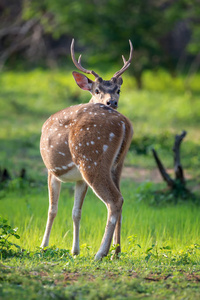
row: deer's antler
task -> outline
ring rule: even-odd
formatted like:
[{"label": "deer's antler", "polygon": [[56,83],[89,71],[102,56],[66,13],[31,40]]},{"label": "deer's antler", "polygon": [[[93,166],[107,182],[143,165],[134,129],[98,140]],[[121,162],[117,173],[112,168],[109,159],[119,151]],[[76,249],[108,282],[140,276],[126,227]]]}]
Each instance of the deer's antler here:
[{"label": "deer's antler", "polygon": [[129,40],[130,48],[130,53],[128,61],[127,62],[123,55],[122,54],[123,63],[124,61],[124,66],[118,71],[114,74],[113,78],[117,78],[121,75],[127,70],[130,65],[133,55],[133,46],[131,40]]},{"label": "deer's antler", "polygon": [[95,78],[99,78],[99,75],[95,72],[92,70],[88,70],[82,67],[81,62],[81,54],[79,57],[78,61],[76,60],[74,52],[74,39],[72,39],[71,48],[71,54],[72,60],[75,66],[81,71],[87,74],[91,74],[95,76]]}]

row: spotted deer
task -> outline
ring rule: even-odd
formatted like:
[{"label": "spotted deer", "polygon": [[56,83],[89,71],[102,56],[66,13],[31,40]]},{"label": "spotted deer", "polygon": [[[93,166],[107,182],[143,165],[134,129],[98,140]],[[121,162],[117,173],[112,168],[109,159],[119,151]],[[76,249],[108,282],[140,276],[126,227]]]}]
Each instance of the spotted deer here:
[{"label": "spotted deer", "polygon": [[92,97],[89,103],[76,105],[66,108],[52,115],[43,125],[40,146],[41,153],[44,163],[48,170],[49,212],[46,227],[41,247],[48,246],[51,229],[57,213],[61,183],[72,181],[76,182],[74,204],[72,213],[73,223],[73,240],[72,253],[75,255],[79,254],[79,230],[82,205],[89,185],[97,197],[105,203],[108,212],[106,227],[100,247],[94,258],[98,260],[107,255],[113,238],[116,254],[120,252],[120,242],[121,218],[123,199],[120,189],[120,180],[124,159],[130,145],[133,132],[131,122],[124,116],[116,111],[118,104],[119,94],[122,81],[121,76],[129,66],[132,58],[133,47],[130,40],[130,55],[127,62],[123,56],[124,66],[108,81],[103,80],[98,74],[93,71],[84,69],[81,64],[81,56],[76,61],[74,53],[74,40],[72,40],[71,49],[72,60],[77,68],[84,73],[95,75],[95,81],[93,81],[82,74],[77,72],[72,72],[75,80],[79,87],[90,92]]}]

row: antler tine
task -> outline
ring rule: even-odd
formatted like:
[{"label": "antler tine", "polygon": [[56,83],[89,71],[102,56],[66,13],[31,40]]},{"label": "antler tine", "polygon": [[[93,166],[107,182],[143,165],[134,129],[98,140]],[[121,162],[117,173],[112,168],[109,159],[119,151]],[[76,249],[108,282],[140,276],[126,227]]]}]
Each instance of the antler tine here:
[{"label": "antler tine", "polygon": [[78,61],[76,60],[74,52],[74,39],[72,39],[71,48],[71,54],[72,60],[74,64],[77,68],[78,69],[83,72],[87,74],[91,74],[95,76],[97,78],[100,76],[95,72],[91,70],[88,70],[82,67],[81,62],[81,54],[79,57]]},{"label": "antler tine", "polygon": [[125,65],[126,64],[126,60],[124,56],[122,54],[122,58]]},{"label": "antler tine", "polygon": [[78,63],[81,64],[81,59],[82,55],[81,53],[78,59]]},{"label": "antler tine", "polygon": [[113,79],[114,77],[116,78],[123,74],[128,68],[130,65],[133,55],[133,46],[131,40],[129,40],[130,48],[130,53],[128,61],[127,62],[123,55],[122,54],[123,63],[124,61],[124,66],[118,71],[114,74]]}]

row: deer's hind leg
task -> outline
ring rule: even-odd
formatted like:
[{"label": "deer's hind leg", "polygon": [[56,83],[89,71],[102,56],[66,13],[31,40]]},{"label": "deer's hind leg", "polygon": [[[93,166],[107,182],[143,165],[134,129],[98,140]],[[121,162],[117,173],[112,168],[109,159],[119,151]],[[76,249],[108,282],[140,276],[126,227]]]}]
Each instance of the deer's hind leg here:
[{"label": "deer's hind leg", "polygon": [[107,255],[109,251],[113,236],[116,224],[121,213],[123,202],[123,198],[120,192],[112,179],[111,174],[106,174],[98,170],[94,179],[94,175],[87,174],[86,178],[84,178],[97,196],[104,202],[107,208],[107,221],[102,241],[99,249],[95,257],[96,261]]},{"label": "deer's hind leg", "polygon": [[[116,255],[121,252],[121,232],[122,214],[122,209],[121,211],[117,220],[117,221],[114,233],[113,241],[113,245],[115,248],[115,255]],[[123,162],[121,162],[113,171],[112,169],[112,175],[113,181],[114,181],[116,186],[120,193],[120,180],[123,164]]]},{"label": "deer's hind leg", "polygon": [[49,239],[53,223],[55,218],[57,214],[58,206],[58,202],[60,191],[61,183],[54,175],[49,172],[48,173],[48,182],[49,200],[49,204],[48,217],[45,231],[41,246],[41,247],[45,247],[48,246],[49,242]]}]

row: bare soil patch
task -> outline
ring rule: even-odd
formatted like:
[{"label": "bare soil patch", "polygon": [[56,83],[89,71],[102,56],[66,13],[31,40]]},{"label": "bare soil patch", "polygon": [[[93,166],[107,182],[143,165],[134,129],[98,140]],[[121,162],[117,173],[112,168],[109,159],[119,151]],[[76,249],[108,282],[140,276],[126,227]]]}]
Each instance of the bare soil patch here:
[{"label": "bare soil patch", "polygon": [[[123,178],[130,178],[134,180],[136,182],[142,182],[148,180],[156,183],[163,182],[163,180],[157,168],[151,169],[136,167],[132,167],[134,166],[128,167],[127,166],[123,168],[122,177]],[[174,171],[173,169],[167,169],[167,171],[173,178]],[[186,179],[190,179],[192,178],[190,174],[185,173],[185,177]]]}]

